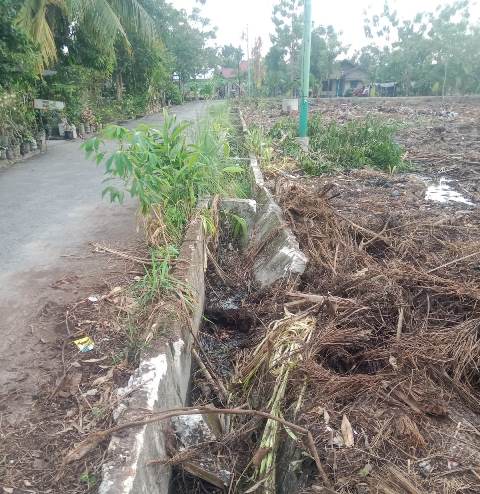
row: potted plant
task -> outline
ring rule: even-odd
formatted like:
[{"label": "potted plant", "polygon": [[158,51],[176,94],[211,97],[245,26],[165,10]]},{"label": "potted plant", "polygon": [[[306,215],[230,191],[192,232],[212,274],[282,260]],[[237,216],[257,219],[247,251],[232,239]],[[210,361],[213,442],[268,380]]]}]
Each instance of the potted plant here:
[{"label": "potted plant", "polygon": [[45,130],[41,130],[37,132],[36,137],[37,148],[41,151],[45,148],[46,140],[46,134]]},{"label": "potted plant", "polygon": [[29,153],[31,148],[30,147],[30,136],[25,136],[22,140],[22,141],[20,145],[20,153],[23,155],[25,155]]},{"label": "potted plant", "polygon": [[0,147],[0,160],[6,160],[7,158],[7,148],[5,147]]},{"label": "potted plant", "polygon": [[37,150],[38,146],[37,145],[37,141],[32,137],[31,136],[29,141],[30,145],[30,149],[32,152]]},{"label": "potted plant", "polygon": [[18,140],[19,139],[12,139],[11,146],[10,146],[13,152],[13,158],[11,159],[15,159],[20,158],[21,154],[20,144]]},{"label": "potted plant", "polygon": [[94,131],[96,120],[95,116],[93,112],[90,108],[87,107],[82,111],[81,118],[84,123],[86,133],[94,132]]},{"label": "potted plant", "polygon": [[11,161],[15,159],[15,155],[13,147],[8,147],[6,150],[6,159]]}]

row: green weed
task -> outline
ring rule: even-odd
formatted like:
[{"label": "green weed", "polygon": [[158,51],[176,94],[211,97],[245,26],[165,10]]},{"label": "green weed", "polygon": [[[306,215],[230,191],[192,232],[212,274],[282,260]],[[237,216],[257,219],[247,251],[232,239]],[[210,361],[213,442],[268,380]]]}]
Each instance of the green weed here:
[{"label": "green weed", "polygon": [[[138,199],[141,213],[147,217],[153,218],[164,238],[165,243],[172,243],[176,245],[181,241],[184,228],[196,205],[199,197],[209,194],[226,192],[233,180],[244,174],[244,168],[232,165],[228,160],[230,152],[224,110],[213,109],[205,119],[198,122],[194,128],[185,123],[179,123],[165,111],[163,124],[160,130],[143,125],[134,130],[118,126],[110,126],[103,132],[103,138],[118,142],[119,148],[108,156],[103,149],[103,140],[99,138],[92,138],[83,145],[88,156],[94,156],[97,164],[104,163],[107,180],[122,180],[123,188],[109,184],[102,193],[109,196],[112,201],[123,202],[125,191],[131,196]],[[187,131],[190,127],[192,143],[187,142]]]},{"label": "green weed", "polygon": [[230,223],[232,230],[233,237],[241,242],[245,242],[248,238],[248,228],[246,220],[242,217],[231,212],[230,211],[227,215],[229,223]]},{"label": "green weed", "polygon": [[283,155],[289,157],[298,158],[301,154],[301,149],[297,141],[298,123],[293,118],[285,117],[276,122],[269,132],[269,136],[276,141],[279,145],[280,150]]},{"label": "green weed", "polygon": [[254,154],[260,161],[263,166],[268,166],[272,158],[273,154],[272,141],[269,135],[265,133],[261,127],[255,125],[249,128],[245,137],[245,143],[248,151]]},{"label": "green weed", "polygon": [[[403,148],[394,140],[394,135],[397,129],[394,125],[372,118],[350,121],[344,124],[333,122],[326,125],[322,124],[321,117],[314,117],[311,122],[310,135],[310,147],[313,152],[321,152],[325,162],[329,163],[334,167],[346,169],[369,167],[385,171],[398,170],[405,167],[402,156],[404,152]],[[315,175],[315,166],[311,171]]]},{"label": "green weed", "polygon": [[96,476],[87,472],[85,472],[81,474],[79,478],[80,482],[87,484],[87,488],[90,488],[95,486],[97,482]]},{"label": "green weed", "polygon": [[158,246],[151,249],[151,265],[141,280],[136,285],[136,293],[138,293],[138,298],[141,305],[145,305],[152,300],[162,291],[174,288],[174,280],[170,273],[172,262],[177,258],[179,251],[174,245]]},{"label": "green weed", "polygon": [[324,123],[320,115],[316,115],[311,118],[309,125],[309,153],[302,152],[296,140],[296,121],[291,118],[285,118],[277,122],[270,131],[270,136],[277,141],[283,155],[296,158],[307,174],[316,175],[330,171],[344,169],[351,169],[367,167],[386,171],[391,173],[408,169],[408,164],[403,160],[404,148],[395,141],[394,134],[399,129],[397,125],[377,119],[371,118],[351,121],[344,124],[334,122]]}]

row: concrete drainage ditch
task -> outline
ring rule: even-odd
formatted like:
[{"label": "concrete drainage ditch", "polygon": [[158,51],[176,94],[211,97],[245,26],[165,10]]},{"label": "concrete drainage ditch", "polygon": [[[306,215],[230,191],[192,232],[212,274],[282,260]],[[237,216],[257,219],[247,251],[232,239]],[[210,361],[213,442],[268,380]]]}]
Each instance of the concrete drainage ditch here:
[{"label": "concrete drainage ditch", "polygon": [[[139,366],[126,387],[119,391],[120,402],[115,413],[115,421],[119,425],[133,421],[147,411],[155,412],[185,406],[189,401],[189,391],[192,363],[192,348],[202,322],[205,298],[206,245],[201,219],[196,219],[189,225],[173,275],[184,286],[190,287],[191,306],[188,317],[183,310],[172,310],[158,316],[156,332],[166,335],[144,353]],[[111,438],[108,450],[109,460],[103,465],[103,477],[99,490],[99,494],[167,494],[171,488],[172,468],[158,461],[149,465],[152,460],[168,460],[168,438],[173,429],[180,443],[186,448],[216,433],[211,420],[205,420],[200,414],[126,429]],[[266,187],[256,159],[251,155],[250,162],[254,200],[228,199],[221,202],[221,210],[234,213],[246,220],[248,228],[248,241],[243,245],[254,257],[252,270],[256,281],[263,287],[267,287],[281,278],[303,274],[308,259],[301,251],[293,234],[284,223],[281,210]],[[229,472],[219,471],[211,479],[224,478],[224,482],[228,481]],[[202,477],[208,476],[208,467],[204,467]],[[245,123],[241,117],[245,132]]]}]

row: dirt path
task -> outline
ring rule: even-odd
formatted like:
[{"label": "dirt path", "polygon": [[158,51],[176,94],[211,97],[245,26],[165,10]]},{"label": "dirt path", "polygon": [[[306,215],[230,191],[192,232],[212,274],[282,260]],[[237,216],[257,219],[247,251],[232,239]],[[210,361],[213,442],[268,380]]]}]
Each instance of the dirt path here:
[{"label": "dirt path", "polygon": [[[101,199],[103,171],[91,162],[86,160],[78,142],[54,142],[46,154],[16,165],[0,172],[0,414],[4,413],[11,420],[20,418],[33,402],[38,385],[48,379],[52,372],[59,369],[60,357],[57,340],[66,334],[65,305],[93,294],[106,277],[124,269],[124,263],[112,261],[109,257],[93,253],[91,242],[103,243],[122,249],[128,249],[141,239],[136,227],[134,202],[128,201],[123,206],[113,205]],[[192,119],[207,106],[203,103],[192,103],[171,109],[181,119]],[[141,122],[153,124],[161,121],[161,114],[145,117]]]}]

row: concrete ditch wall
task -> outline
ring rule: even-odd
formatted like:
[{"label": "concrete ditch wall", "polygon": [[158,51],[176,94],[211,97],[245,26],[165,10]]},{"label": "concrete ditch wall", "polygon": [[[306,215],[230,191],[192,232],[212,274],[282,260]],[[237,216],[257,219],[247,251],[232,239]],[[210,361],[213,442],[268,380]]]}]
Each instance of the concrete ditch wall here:
[{"label": "concrete ditch wall", "polygon": [[[115,413],[116,423],[122,424],[144,415],[146,411],[159,411],[171,408],[185,406],[190,383],[192,335],[197,333],[202,319],[205,295],[204,276],[206,257],[202,222],[198,217],[188,228],[173,276],[190,289],[191,310],[188,316],[180,306],[158,316],[155,329],[156,335],[163,335],[142,357],[140,365],[125,388],[119,391],[124,397]],[[169,491],[171,468],[157,464],[148,466],[148,462],[159,458],[166,459],[166,432],[168,428],[168,422],[158,422],[138,428],[129,429],[112,437],[108,450],[109,460],[103,465],[103,478],[98,494],[165,494]]]},{"label": "concrete ditch wall", "polygon": [[[179,307],[174,306],[167,313],[159,314],[155,329],[155,344],[142,355],[141,363],[125,388],[119,390],[121,401],[114,415],[117,424],[129,422],[149,411],[158,412],[166,409],[184,406],[188,402],[191,368],[191,352],[194,341],[193,334],[197,334],[202,320],[205,297],[205,284],[204,275],[206,267],[205,241],[201,219],[197,217],[188,228],[173,275],[184,286],[189,287],[191,308],[189,316]],[[255,256],[254,269],[255,278],[265,287],[283,277],[300,275],[304,271],[308,258],[301,252],[293,234],[284,223],[281,210],[264,184],[264,179],[255,157],[251,155],[250,164],[254,195],[254,200],[229,199],[221,202],[223,210],[232,212],[246,218],[249,231],[249,240],[244,247]],[[99,488],[99,494],[168,494],[171,478],[171,468],[157,463],[148,465],[153,460],[167,460],[168,436],[172,430],[168,422],[158,422],[138,428],[128,429],[112,437],[108,449],[108,461],[104,464],[102,482]],[[245,121],[241,118],[245,133]]]},{"label": "concrete ditch wall", "polygon": [[[253,269],[256,280],[263,286],[267,286],[284,277],[297,276],[303,274],[308,260],[299,247],[298,242],[292,232],[285,223],[281,209],[276,203],[271,193],[265,185],[265,181],[256,157],[250,154],[250,165],[252,176],[254,196],[257,211],[255,219],[255,224],[248,249],[256,256]],[[244,117],[240,111],[240,116],[243,132],[247,134],[248,130]]]}]

